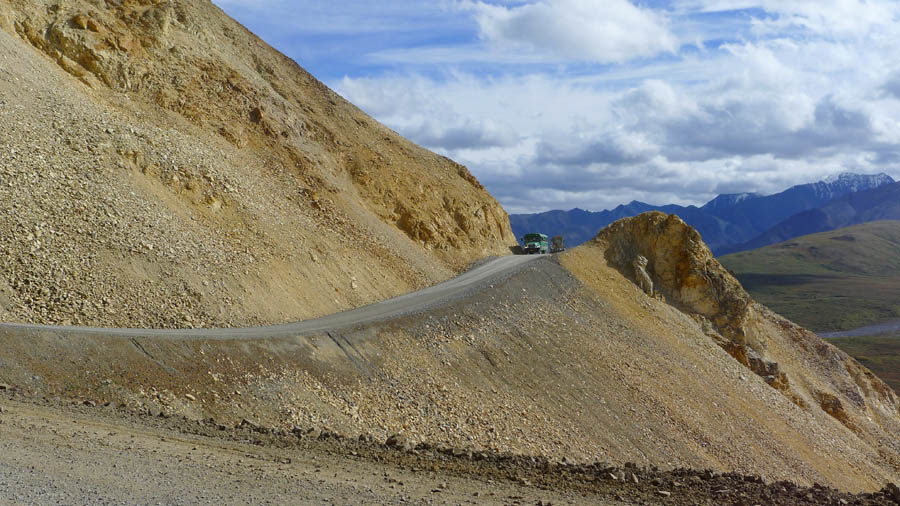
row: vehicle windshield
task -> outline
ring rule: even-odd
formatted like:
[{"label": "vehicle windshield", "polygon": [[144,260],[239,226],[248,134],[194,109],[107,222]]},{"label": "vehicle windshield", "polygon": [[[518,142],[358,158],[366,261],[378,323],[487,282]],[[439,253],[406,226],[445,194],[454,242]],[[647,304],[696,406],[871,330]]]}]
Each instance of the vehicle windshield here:
[{"label": "vehicle windshield", "polygon": [[524,241],[527,242],[541,242],[543,237],[539,234],[528,234],[524,236]]}]

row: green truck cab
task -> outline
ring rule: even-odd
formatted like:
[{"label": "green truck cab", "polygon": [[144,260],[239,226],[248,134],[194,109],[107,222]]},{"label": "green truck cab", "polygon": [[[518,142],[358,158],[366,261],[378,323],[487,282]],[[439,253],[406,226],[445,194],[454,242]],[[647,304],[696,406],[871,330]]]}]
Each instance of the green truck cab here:
[{"label": "green truck cab", "polygon": [[523,244],[523,249],[526,254],[531,254],[535,253],[544,254],[548,253],[549,249],[549,243],[547,235],[539,233],[530,233],[525,235],[522,240]]}]

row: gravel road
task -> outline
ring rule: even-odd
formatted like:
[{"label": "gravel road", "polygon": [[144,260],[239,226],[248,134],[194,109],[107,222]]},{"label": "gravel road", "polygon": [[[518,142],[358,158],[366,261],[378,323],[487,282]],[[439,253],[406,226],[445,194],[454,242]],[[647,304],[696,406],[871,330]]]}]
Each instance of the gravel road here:
[{"label": "gravel road", "polygon": [[833,338],[854,337],[858,337],[881,334],[889,332],[893,332],[900,331],[900,320],[897,320],[889,322],[861,327],[854,329],[844,331],[826,332],[818,332],[817,334],[824,339]]},{"label": "gravel road", "polygon": [[633,503],[582,495],[575,491],[549,491],[517,482],[414,468],[338,454],[326,443],[290,449],[185,433],[171,428],[140,424],[126,418],[99,416],[86,412],[24,404],[0,398],[0,505],[70,505],[319,504],[374,505],[405,504],[455,505],[460,504],[585,504],[624,505]]},{"label": "gravel road", "polygon": [[633,506],[639,505],[708,506],[767,504],[772,506],[823,505],[895,506],[900,492],[887,488],[875,493],[853,495],[820,486],[805,488],[786,482],[764,483],[759,477],[686,470],[665,472],[629,465],[619,468],[602,463],[576,465],[549,462],[545,459],[510,455],[447,453],[426,448],[404,451],[380,444],[329,437],[278,433],[251,426],[234,428],[176,418],[140,417],[110,408],[75,405],[48,405],[39,400],[16,399],[0,393],[0,506],[24,504],[45,505],[253,504],[460,505],[568,505]]},{"label": "gravel road", "polygon": [[541,255],[513,255],[491,259],[448,281],[414,292],[355,309],[314,319],[277,325],[241,328],[195,329],[147,329],[101,328],[74,326],[53,326],[10,323],[0,323],[0,328],[23,333],[48,330],[69,335],[134,338],[145,337],[180,339],[191,338],[214,339],[244,339],[289,337],[310,334],[327,330],[336,330],[385,320],[415,313],[462,298],[483,287],[512,274]]}]

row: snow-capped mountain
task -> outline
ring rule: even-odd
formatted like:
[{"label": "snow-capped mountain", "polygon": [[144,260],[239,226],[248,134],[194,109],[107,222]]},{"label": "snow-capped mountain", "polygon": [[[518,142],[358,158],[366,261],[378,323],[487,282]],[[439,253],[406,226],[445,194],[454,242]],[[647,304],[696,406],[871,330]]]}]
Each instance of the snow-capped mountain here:
[{"label": "snow-capped mountain", "polygon": [[881,187],[893,183],[893,179],[886,174],[863,175],[845,172],[824,179],[819,182],[797,185],[779,193],[765,196],[757,193],[740,193],[719,195],[701,207],[670,205],[652,205],[635,201],[609,210],[594,212],[577,209],[569,211],[552,211],[536,214],[510,214],[511,225],[517,236],[536,231],[554,235],[564,235],[567,245],[573,246],[593,238],[600,229],[618,219],[652,210],[657,210],[678,215],[700,232],[704,240],[716,254],[742,250],[744,243],[764,234],[767,230],[799,213],[820,207],[836,199],[855,193]]},{"label": "snow-capped mountain", "polygon": [[895,182],[889,175],[882,173],[871,175],[863,175],[847,172],[843,172],[838,174],[827,177],[818,183],[813,184],[816,190],[822,192],[822,196],[830,200],[849,193],[867,190]]},{"label": "snow-capped mountain", "polygon": [[758,198],[764,196],[761,194],[744,192],[746,193],[722,194],[711,200],[701,207],[702,210],[714,213],[718,210],[721,210],[732,207],[737,204],[747,200]]}]

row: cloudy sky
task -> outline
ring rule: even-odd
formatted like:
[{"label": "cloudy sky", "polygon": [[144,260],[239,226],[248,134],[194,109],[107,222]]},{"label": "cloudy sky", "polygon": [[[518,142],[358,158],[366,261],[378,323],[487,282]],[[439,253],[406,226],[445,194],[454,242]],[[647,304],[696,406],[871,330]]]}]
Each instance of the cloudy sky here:
[{"label": "cloudy sky", "polygon": [[308,0],[213,0],[221,8],[361,108],[410,139],[465,164],[511,213],[580,208],[597,211],[636,199],[653,204],[702,204],[718,194],[751,191],[770,193],[843,171],[900,175],[900,6],[896,0],[652,0],[635,2],[626,0],[402,0],[325,2]]}]

